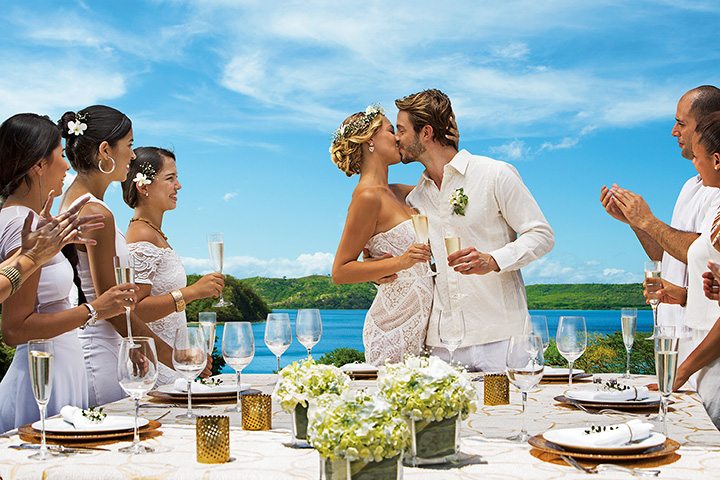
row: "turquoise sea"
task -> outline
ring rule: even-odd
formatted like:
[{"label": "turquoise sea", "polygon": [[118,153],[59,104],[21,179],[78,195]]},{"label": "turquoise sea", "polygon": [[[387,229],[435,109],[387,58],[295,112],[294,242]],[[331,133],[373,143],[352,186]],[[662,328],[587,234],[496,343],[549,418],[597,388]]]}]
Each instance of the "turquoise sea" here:
[{"label": "turquoise sea", "polygon": [[[349,347],[363,351],[362,331],[366,310],[321,310],[323,329],[321,340],[313,349],[313,357],[318,358],[325,353],[340,347]],[[585,317],[588,333],[597,333],[606,334],[620,330],[620,310],[536,310],[529,313],[547,316],[550,335],[554,337],[560,316],[575,315]],[[265,324],[262,322],[253,324],[255,343],[255,356],[250,365],[244,369],[243,373],[272,373],[277,367],[276,358],[267,348],[264,343],[264,332]],[[282,357],[281,365],[284,366],[293,361],[306,357],[307,351],[295,338],[293,343]],[[652,311],[642,309],[638,314],[638,331],[652,331]],[[222,326],[219,325],[216,334],[216,348],[221,352]],[[297,310],[275,310],[289,314],[293,328]],[[230,373],[234,371],[226,366],[223,372]]]}]

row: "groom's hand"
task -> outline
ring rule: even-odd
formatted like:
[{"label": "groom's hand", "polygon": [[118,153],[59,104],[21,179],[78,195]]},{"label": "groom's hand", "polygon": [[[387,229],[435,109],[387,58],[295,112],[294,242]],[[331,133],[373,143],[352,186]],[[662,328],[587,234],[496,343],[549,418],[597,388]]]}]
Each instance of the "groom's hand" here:
[{"label": "groom's hand", "polygon": [[[362,256],[363,261],[374,261],[382,259],[390,258],[394,257],[390,254],[384,254],[380,257],[375,258],[371,256],[369,250],[365,248],[363,251],[363,258]],[[392,274],[372,281],[377,285],[388,283],[393,281],[398,278],[398,274]]]},{"label": "groom's hand", "polygon": [[472,274],[483,275],[493,271],[498,272],[500,269],[495,260],[490,254],[479,252],[473,247],[469,247],[458,251],[448,256],[448,265],[461,274]]}]

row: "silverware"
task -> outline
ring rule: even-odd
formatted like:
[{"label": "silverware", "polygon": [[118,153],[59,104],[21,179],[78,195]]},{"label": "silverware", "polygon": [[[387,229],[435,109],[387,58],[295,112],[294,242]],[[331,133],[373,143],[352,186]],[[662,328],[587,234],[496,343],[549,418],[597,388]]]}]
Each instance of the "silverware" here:
[{"label": "silverware", "polygon": [[[64,454],[81,453],[94,453],[98,451],[103,451],[107,452],[112,451],[106,448],[96,447],[67,447],[63,445],[48,445],[48,450],[54,453]],[[9,448],[20,450],[37,450],[41,448],[39,444],[23,443],[19,445],[10,445]]]},{"label": "silverware", "polygon": [[573,458],[569,456],[564,455],[559,457],[568,464],[578,470],[588,474],[596,474],[605,471],[614,471],[626,473],[635,476],[649,478],[656,477],[660,474],[660,470],[644,469],[635,469],[613,464],[599,464],[594,467],[586,467],[582,465]]},{"label": "silverware", "polygon": [[154,419],[154,421],[158,421],[163,418],[171,412],[171,410],[167,410],[167,411],[163,413],[163,414],[158,417]]}]

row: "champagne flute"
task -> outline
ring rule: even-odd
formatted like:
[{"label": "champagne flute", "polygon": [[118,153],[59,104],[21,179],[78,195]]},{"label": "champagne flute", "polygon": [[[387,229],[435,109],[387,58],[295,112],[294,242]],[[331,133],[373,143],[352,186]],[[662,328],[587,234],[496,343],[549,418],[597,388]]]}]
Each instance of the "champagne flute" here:
[{"label": "champagne flute", "polygon": [[255,350],[254,343],[254,338],[251,324],[248,322],[225,322],[222,341],[222,352],[224,360],[229,366],[235,370],[237,378],[237,402],[235,407],[228,408],[227,411],[241,412],[241,372],[253,359]]},{"label": "champagne flute", "polygon": [[279,374],[281,365],[280,362],[282,354],[288,349],[292,342],[292,332],[289,315],[286,313],[268,313],[265,329],[264,339],[268,349],[277,357],[277,370]]},{"label": "champagne flute", "polygon": [[311,353],[312,348],[319,342],[322,334],[322,324],[320,312],[318,309],[299,309],[296,320],[296,335],[299,341],[307,350],[308,354],[308,358],[312,358]]},{"label": "champagne flute", "polygon": [[39,409],[41,424],[41,442],[39,451],[28,458],[42,461],[47,460],[50,456],[48,452],[46,441],[45,422],[47,404],[50,398],[53,384],[54,364],[54,350],[52,340],[39,339],[27,342],[28,359],[30,380],[33,393]]},{"label": "champagne flute", "polygon": [[543,351],[545,353],[550,343],[549,330],[547,321],[547,317],[543,315],[528,315],[526,318],[526,325],[524,331],[528,334],[535,335],[541,338]]},{"label": "champagne flute", "polygon": [[438,334],[441,345],[449,351],[450,355],[450,363],[454,362],[454,351],[461,345],[465,335],[465,323],[463,313],[461,309],[446,309],[441,311],[438,324]]},{"label": "champagne flute", "polygon": [[[208,244],[210,260],[213,268],[217,273],[223,273],[224,253],[224,237],[222,233],[212,233],[208,235]],[[224,300],[222,292],[221,292],[217,302],[212,305],[214,307],[225,307],[233,305],[230,301]]]},{"label": "champagne flute", "polygon": [[[461,238],[453,228],[448,226],[443,226],[443,235],[447,256],[448,256],[462,249],[461,242]],[[467,296],[466,294],[460,293],[460,279],[462,276],[459,272],[449,272],[453,276],[448,279],[449,298],[453,300],[459,300]],[[453,308],[460,308],[456,305],[453,305]]]},{"label": "champagne flute", "polygon": [[623,308],[621,311],[621,323],[623,340],[626,351],[626,371],[622,378],[629,379],[630,377],[630,355],[633,347],[637,321],[637,309],[633,308]]},{"label": "champagne flute", "polygon": [[[134,257],[131,255],[125,255],[121,256],[113,256],[113,262],[116,279],[116,284],[129,283],[134,283],[135,274],[134,267]],[[125,309],[127,329],[127,334],[130,339],[132,339],[131,317],[131,313],[130,307],[126,306]]]},{"label": "champagne flute", "polygon": [[[426,215],[420,214],[412,214],[411,218],[416,237],[416,242],[423,244],[429,244],[429,228],[428,219]],[[437,274],[432,269],[431,262],[428,262],[428,273],[424,276],[434,276]]]},{"label": "champagne flute", "polygon": [[141,444],[138,431],[139,406],[141,397],[153,388],[157,380],[158,374],[158,363],[154,339],[149,337],[135,337],[131,338],[123,338],[119,351],[117,373],[119,383],[122,388],[135,402],[135,417],[133,443],[129,446],[119,449],[120,453],[142,454],[155,452],[152,447]]},{"label": "champagne flute", "polygon": [[197,417],[192,411],[192,384],[197,377],[205,368],[207,364],[207,343],[201,327],[196,323],[189,323],[185,326],[181,326],[177,331],[173,347],[173,353],[172,360],[174,369],[187,381],[187,389],[188,397],[187,412],[175,417],[179,419],[193,419]]},{"label": "champagne flute", "polygon": [[585,318],[578,316],[560,316],[556,337],[556,342],[558,351],[569,363],[568,385],[572,385],[573,367],[574,362],[583,354],[587,346],[587,334]]},{"label": "champagne flute", "polygon": [[658,379],[658,389],[661,394],[661,403],[660,414],[662,418],[663,430],[664,435],[668,436],[667,421],[668,403],[676,377],[678,362],[678,349],[679,337],[676,327],[672,326],[659,326],[654,329],[653,335],[656,371]]},{"label": "champagne flute", "polygon": [[202,330],[208,345],[207,350],[208,354],[212,357],[214,350],[216,338],[216,319],[217,315],[216,312],[199,312],[198,317],[198,322]]},{"label": "champagne flute", "polygon": [[645,275],[645,289],[647,290],[649,302],[651,306],[653,314],[653,327],[658,326],[657,319],[657,307],[661,300],[655,295],[662,287],[661,272],[662,268],[661,261],[649,261],[645,263],[644,271]]},{"label": "champagne flute", "polygon": [[523,443],[528,441],[529,437],[526,426],[527,393],[537,386],[542,378],[544,371],[543,340],[537,335],[522,335],[512,336],[509,343],[506,359],[507,375],[511,383],[521,391],[522,399],[522,421],[520,433],[509,438],[511,440]]}]

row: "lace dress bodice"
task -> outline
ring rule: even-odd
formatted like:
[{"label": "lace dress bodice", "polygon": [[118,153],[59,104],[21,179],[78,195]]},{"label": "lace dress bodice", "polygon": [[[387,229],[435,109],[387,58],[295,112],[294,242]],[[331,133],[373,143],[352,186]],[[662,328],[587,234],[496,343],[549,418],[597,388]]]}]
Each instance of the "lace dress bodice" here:
[{"label": "lace dress bodice", "polygon": [[[386,361],[400,362],[406,354],[420,354],[424,347],[433,295],[433,278],[427,275],[430,266],[425,262],[420,262],[408,269],[398,272],[398,278],[390,283],[379,285],[377,294],[366,316],[363,333],[366,361],[375,365],[383,365]],[[409,219],[384,232],[379,233],[370,238],[366,245],[372,257],[379,257],[386,253],[395,256],[402,255],[415,240],[415,234]]]},{"label": "lace dress bodice", "polygon": [[[147,284],[151,285],[150,295],[155,296],[163,295],[187,286],[186,272],[178,255],[172,248],[163,248],[147,242],[128,243],[128,248],[135,261],[135,282],[141,284]],[[172,347],[178,328],[186,328],[186,313],[182,312],[174,312],[165,317],[147,324],[154,333]],[[173,383],[180,376],[172,369],[160,363],[158,381],[158,385]]]}]

